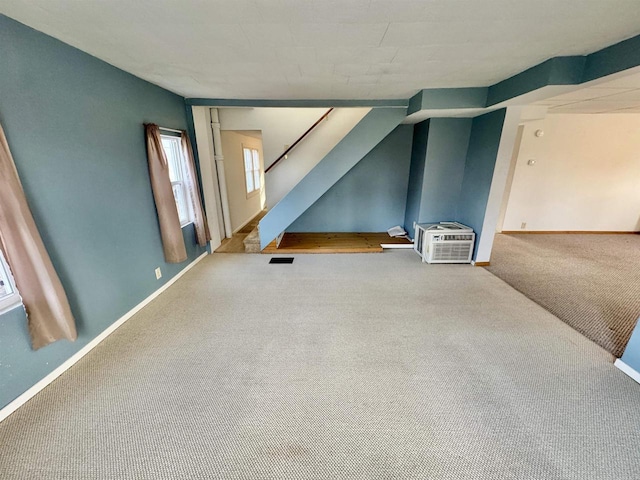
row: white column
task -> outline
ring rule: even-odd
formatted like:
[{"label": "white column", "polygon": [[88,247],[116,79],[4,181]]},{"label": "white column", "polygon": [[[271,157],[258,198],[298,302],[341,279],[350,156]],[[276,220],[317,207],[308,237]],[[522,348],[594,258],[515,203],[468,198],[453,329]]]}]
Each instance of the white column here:
[{"label": "white column", "polygon": [[478,242],[477,251],[475,262],[489,262],[501,207],[502,200],[505,190],[509,168],[520,122],[522,111],[522,107],[507,107],[507,109],[500,139],[498,151],[488,199],[485,213],[481,236]]},{"label": "white column", "polygon": [[210,116],[208,107],[194,106],[192,109],[195,133],[195,138],[200,164],[204,205],[211,235],[210,247],[211,253],[219,247],[224,236],[223,220],[219,194],[216,168],[213,149],[213,142],[212,131],[210,127]]}]

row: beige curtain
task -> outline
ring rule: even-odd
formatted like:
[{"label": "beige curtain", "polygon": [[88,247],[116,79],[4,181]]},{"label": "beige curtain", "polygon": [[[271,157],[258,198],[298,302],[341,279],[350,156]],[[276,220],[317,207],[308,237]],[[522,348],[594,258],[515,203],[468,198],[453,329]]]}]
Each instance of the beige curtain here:
[{"label": "beige curtain", "polygon": [[28,324],[33,348],[37,349],[60,339],[76,340],[77,336],[75,322],[65,292],[48,255],[38,231],[28,204],[3,130],[0,125],[0,247],[8,263],[23,301],[28,317]]},{"label": "beige curtain", "polygon": [[159,221],[165,259],[169,263],[180,263],[187,259],[186,249],[172,187],[169,175],[168,162],[162,146],[159,128],[156,124],[146,124],[145,128],[147,148],[148,165],[154,198]]},{"label": "beige curtain", "polygon": [[194,216],[194,222],[198,245],[204,247],[211,238],[206,218],[202,204],[199,188],[198,180],[192,148],[186,130],[181,133],[181,144],[184,156],[186,160],[187,174],[187,185],[192,209]]}]

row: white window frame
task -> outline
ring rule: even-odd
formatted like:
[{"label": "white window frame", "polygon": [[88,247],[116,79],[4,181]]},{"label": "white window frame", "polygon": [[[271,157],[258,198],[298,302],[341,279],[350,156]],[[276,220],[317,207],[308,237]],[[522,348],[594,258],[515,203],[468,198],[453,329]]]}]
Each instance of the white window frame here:
[{"label": "white window frame", "polygon": [[[169,135],[161,134],[162,146],[168,161],[170,178],[181,226],[184,227],[193,222],[194,215],[191,203],[189,199],[188,187],[186,181],[187,177],[186,162],[181,144],[181,138],[173,135]],[[174,155],[176,162],[171,161]],[[178,168],[176,171],[175,164],[177,163]],[[180,195],[176,190],[181,191]],[[171,147],[172,151],[167,150]]]},{"label": "white window frame", "polygon": [[15,282],[7,263],[4,258],[0,250],[0,280],[2,280],[9,294],[0,298],[0,315],[5,313],[17,307],[22,305],[22,300],[15,285]]},{"label": "white window frame", "polygon": [[[243,143],[242,148],[242,159],[245,178],[245,184],[246,198],[252,197],[260,193],[263,187],[261,163],[260,153],[258,149],[250,146],[245,146]],[[245,159],[245,152],[250,151],[252,160],[251,165],[251,169],[247,171],[247,167]],[[250,174],[253,187],[250,191],[248,182],[249,176]],[[255,179],[258,178],[259,184],[256,188]],[[257,167],[255,161],[257,157]]]}]

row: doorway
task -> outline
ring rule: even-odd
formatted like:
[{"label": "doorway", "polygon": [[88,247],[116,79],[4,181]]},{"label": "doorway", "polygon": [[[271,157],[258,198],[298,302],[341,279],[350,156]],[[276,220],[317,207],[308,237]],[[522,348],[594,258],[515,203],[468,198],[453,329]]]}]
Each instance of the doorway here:
[{"label": "doorway", "polygon": [[256,239],[259,247],[259,239],[257,233],[257,225],[260,219],[266,214],[265,205],[266,205],[262,135],[261,131],[253,130],[221,130],[221,137],[222,150],[224,154],[224,177],[228,202],[228,216],[230,223],[232,235],[224,240],[216,252],[221,253],[240,253],[251,252],[255,250],[252,239]]},{"label": "doorway", "polygon": [[640,262],[640,223],[637,216],[640,211],[640,164],[637,159],[640,142],[636,133],[640,127],[640,109],[623,108],[625,101],[601,100],[597,105],[601,110],[608,106],[612,111],[595,112],[591,100],[550,108],[544,118],[526,122],[519,137],[521,141],[516,149],[505,193],[502,212],[488,270],[615,356],[621,356],[640,315],[640,275],[636,267]]}]

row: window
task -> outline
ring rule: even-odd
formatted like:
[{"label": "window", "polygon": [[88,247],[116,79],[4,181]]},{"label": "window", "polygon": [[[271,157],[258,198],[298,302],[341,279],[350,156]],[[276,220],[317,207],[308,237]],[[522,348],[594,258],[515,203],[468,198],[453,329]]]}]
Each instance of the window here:
[{"label": "window", "polygon": [[23,304],[19,295],[7,264],[1,252],[0,253],[0,315],[17,306]]},{"label": "window", "polygon": [[186,182],[186,169],[185,165],[186,161],[181,148],[181,138],[167,135],[161,135],[162,146],[168,161],[169,173],[175,200],[181,225],[182,226],[192,222],[193,216],[188,198],[188,194]]},{"label": "window", "polygon": [[243,153],[247,196],[250,196],[258,192],[261,188],[260,159],[258,150],[254,148],[249,148],[243,147]]}]

